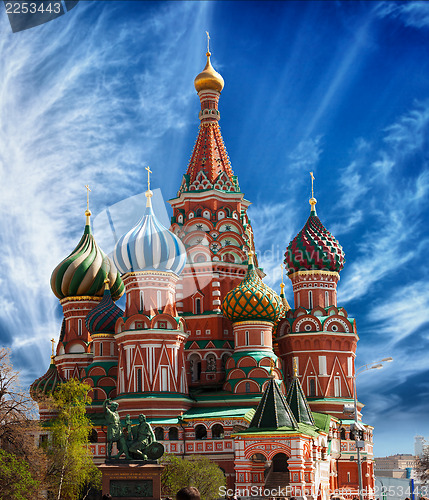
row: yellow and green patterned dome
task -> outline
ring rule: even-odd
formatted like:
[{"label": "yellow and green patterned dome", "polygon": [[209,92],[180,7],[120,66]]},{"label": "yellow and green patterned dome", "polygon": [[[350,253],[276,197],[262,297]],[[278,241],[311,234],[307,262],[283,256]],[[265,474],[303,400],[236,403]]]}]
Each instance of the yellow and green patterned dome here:
[{"label": "yellow and green patterned dome", "polygon": [[279,318],[283,311],[283,306],[281,298],[270,288],[263,283],[254,267],[252,260],[250,255],[247,274],[244,280],[235,288],[228,293],[225,297],[222,304],[222,311],[225,316],[233,322],[257,320],[267,321],[275,323]]}]

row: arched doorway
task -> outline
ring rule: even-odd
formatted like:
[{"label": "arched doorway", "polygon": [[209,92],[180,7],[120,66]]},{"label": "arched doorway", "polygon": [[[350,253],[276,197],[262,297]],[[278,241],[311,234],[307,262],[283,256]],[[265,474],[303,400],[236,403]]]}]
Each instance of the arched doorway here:
[{"label": "arched doorway", "polygon": [[267,472],[265,483],[265,488],[275,488],[288,486],[290,484],[290,480],[288,466],[288,456],[283,453],[278,453],[273,457],[271,465]]},{"label": "arched doorway", "polygon": [[283,453],[278,453],[278,454],[274,456],[272,461],[273,467],[273,472],[284,472],[288,471],[288,457]]}]

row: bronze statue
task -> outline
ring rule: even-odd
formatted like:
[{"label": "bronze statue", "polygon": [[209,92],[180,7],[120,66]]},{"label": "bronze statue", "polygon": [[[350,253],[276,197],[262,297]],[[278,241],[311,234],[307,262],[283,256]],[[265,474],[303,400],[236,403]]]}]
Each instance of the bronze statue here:
[{"label": "bronze statue", "polygon": [[153,431],[150,425],[146,421],[145,415],[141,414],[139,416],[139,425],[133,428],[133,435],[134,439],[133,443],[129,446],[129,452],[135,455],[144,460],[148,458],[146,453],[145,453],[147,449],[152,443],[156,441]]},{"label": "bronze statue", "polygon": [[114,441],[117,442],[118,454],[112,458],[118,459],[124,453],[127,460],[131,458],[128,452],[128,447],[125,440],[120,423],[120,418],[117,409],[119,404],[110,400],[112,399],[106,399],[103,404],[105,412],[105,418],[107,425],[107,437],[108,455],[108,459],[112,459],[111,454]]}]

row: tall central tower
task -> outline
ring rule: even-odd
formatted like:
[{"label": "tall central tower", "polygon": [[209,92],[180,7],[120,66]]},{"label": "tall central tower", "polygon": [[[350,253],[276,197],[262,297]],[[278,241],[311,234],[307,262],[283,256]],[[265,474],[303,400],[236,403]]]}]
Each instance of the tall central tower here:
[{"label": "tall central tower", "polygon": [[247,270],[247,253],[252,245],[246,231],[251,235],[251,227],[247,215],[248,202],[240,190],[237,178],[233,173],[219,126],[220,114],[218,108],[219,98],[224,85],[223,77],[213,69],[210,59],[211,53],[207,52],[207,62],[205,68],[195,79],[194,84],[200,100],[201,109],[199,113],[200,128],[187,170],[176,198],[169,201],[173,209],[171,230],[183,240],[187,254],[187,263],[177,286],[177,310],[186,320],[189,336],[186,355],[189,386],[220,385],[225,377],[225,363],[233,351],[233,338],[232,323],[221,314],[221,299],[245,277]]}]

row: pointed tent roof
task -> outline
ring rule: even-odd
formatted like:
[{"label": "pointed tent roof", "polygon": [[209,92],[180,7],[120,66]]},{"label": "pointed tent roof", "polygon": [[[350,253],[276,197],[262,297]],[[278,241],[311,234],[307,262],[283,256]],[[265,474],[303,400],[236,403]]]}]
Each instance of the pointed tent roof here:
[{"label": "pointed tent roof", "polygon": [[281,427],[288,427],[298,430],[298,424],[285,398],[278,387],[277,383],[271,378],[268,383],[257,409],[249,426],[249,428],[269,429],[277,429]]},{"label": "pointed tent roof", "polygon": [[312,414],[305,396],[299,379],[295,376],[289,389],[286,399],[289,406],[292,411],[295,418],[298,423],[302,423],[315,426],[315,423]]}]

